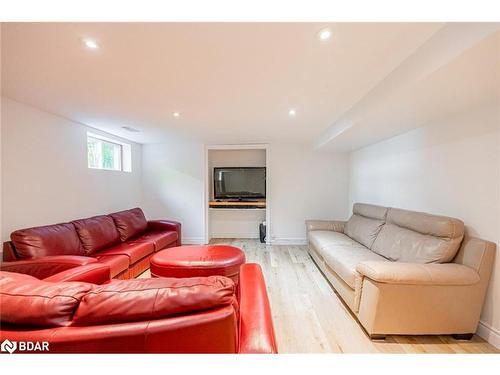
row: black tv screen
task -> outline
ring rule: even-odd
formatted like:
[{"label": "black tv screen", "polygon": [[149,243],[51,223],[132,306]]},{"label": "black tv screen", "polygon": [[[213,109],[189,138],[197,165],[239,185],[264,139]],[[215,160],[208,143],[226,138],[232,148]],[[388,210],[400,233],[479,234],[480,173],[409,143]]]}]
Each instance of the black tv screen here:
[{"label": "black tv screen", "polygon": [[257,199],[266,197],[266,167],[215,167],[213,172],[214,184],[214,199]]}]

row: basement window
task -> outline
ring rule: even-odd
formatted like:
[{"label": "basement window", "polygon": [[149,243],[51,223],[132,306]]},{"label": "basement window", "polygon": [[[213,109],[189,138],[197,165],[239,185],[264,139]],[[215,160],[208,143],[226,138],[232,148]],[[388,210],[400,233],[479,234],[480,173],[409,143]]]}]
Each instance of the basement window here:
[{"label": "basement window", "polygon": [[87,132],[87,144],[88,168],[117,171],[131,172],[131,145],[98,134]]}]

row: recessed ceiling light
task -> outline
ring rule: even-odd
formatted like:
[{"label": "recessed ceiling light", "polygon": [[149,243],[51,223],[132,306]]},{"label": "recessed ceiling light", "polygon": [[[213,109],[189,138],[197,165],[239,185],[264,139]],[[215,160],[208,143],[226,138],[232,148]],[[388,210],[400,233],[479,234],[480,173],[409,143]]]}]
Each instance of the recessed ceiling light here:
[{"label": "recessed ceiling light", "polygon": [[323,41],[329,40],[332,34],[332,33],[330,29],[327,28],[322,30],[318,33],[318,38]]},{"label": "recessed ceiling light", "polygon": [[96,41],[91,39],[86,38],[82,40],[84,41],[83,42],[87,48],[94,49],[98,49],[99,47]]},{"label": "recessed ceiling light", "polygon": [[294,117],[296,114],[296,110],[294,109],[290,109],[288,113],[290,115],[288,116]]},{"label": "recessed ceiling light", "polygon": [[180,117],[180,113],[178,112],[173,112],[172,116],[173,114],[173,117]]},{"label": "recessed ceiling light", "polygon": [[136,133],[141,131],[140,130],[129,126],[122,126],[122,130],[123,129],[127,131]]}]

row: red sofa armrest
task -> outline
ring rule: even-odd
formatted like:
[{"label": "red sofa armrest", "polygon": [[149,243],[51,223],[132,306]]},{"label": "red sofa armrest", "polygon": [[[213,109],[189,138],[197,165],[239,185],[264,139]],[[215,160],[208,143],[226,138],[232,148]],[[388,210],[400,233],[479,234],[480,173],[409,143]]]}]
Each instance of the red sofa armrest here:
[{"label": "red sofa armrest", "polygon": [[39,279],[44,279],[55,274],[72,268],[89,264],[93,264],[98,262],[97,259],[83,256],[62,255],[58,256],[51,256],[7,262],[1,263],[0,268],[1,271],[14,272],[26,274],[30,275]]},{"label": "red sofa armrest", "polygon": [[239,353],[277,353],[277,348],[273,325],[271,312],[264,279],[261,268],[258,264],[247,263],[242,265],[240,269],[239,280],[240,311],[239,318],[239,328],[240,332],[239,341]]},{"label": "red sofa armrest", "polygon": [[92,263],[86,265],[74,267],[45,278],[44,281],[55,282],[70,282],[68,281],[85,282],[95,284],[103,284],[109,282],[111,279],[110,267],[108,265],[100,263]]},{"label": "red sofa armrest", "polygon": [[173,231],[177,232],[178,237],[177,241],[176,246],[180,246],[181,244],[181,223],[176,221],[170,220],[150,220],[152,221],[148,221],[148,228],[149,230],[160,231]]},{"label": "red sofa armrest", "polygon": [[3,260],[6,261],[14,261],[18,259],[15,251],[13,243],[11,241],[7,241],[3,243]]}]

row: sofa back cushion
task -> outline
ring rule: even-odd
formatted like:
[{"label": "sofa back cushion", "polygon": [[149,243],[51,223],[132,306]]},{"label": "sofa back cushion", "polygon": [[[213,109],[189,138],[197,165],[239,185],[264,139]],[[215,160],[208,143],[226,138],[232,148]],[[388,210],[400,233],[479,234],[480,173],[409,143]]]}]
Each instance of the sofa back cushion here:
[{"label": "sofa back cushion", "polygon": [[120,242],[120,236],[113,220],[110,216],[97,216],[89,218],[73,221],[73,222],[86,254],[90,255],[98,251],[112,246]]},{"label": "sofa back cushion", "polygon": [[353,207],[353,214],[344,226],[344,234],[362,244],[370,249],[385,222],[388,209],[385,207],[359,203],[355,203]]},{"label": "sofa back cushion", "polygon": [[110,215],[113,219],[120,235],[120,240],[125,241],[133,237],[138,236],[146,231],[147,227],[147,221],[142,210],[139,208],[132,209],[111,214]]},{"label": "sofa back cushion", "polygon": [[73,224],[71,223],[64,223],[52,225],[18,230],[11,234],[11,239],[14,244],[17,256],[21,258],[32,258],[57,255],[85,255],[84,250]]},{"label": "sofa back cushion", "polygon": [[74,314],[83,296],[93,288],[92,284],[76,282],[53,283],[42,281],[27,275],[5,272],[0,272],[0,298],[2,302],[0,318],[3,324],[52,327],[62,326],[66,326],[70,325]]},{"label": "sofa back cushion", "polygon": [[83,298],[74,316],[73,325],[84,326],[89,325],[118,323],[158,319],[171,316],[196,312],[229,305],[236,306],[235,287],[233,281],[223,276],[210,276],[212,277],[143,279],[120,281],[116,281],[110,284],[97,286]]},{"label": "sofa back cushion", "polygon": [[386,223],[380,232],[372,247],[373,251],[391,260],[396,261],[415,263],[441,263],[450,262],[455,256],[459,248],[464,235],[464,223],[457,219],[394,208],[390,208],[387,217]]}]

